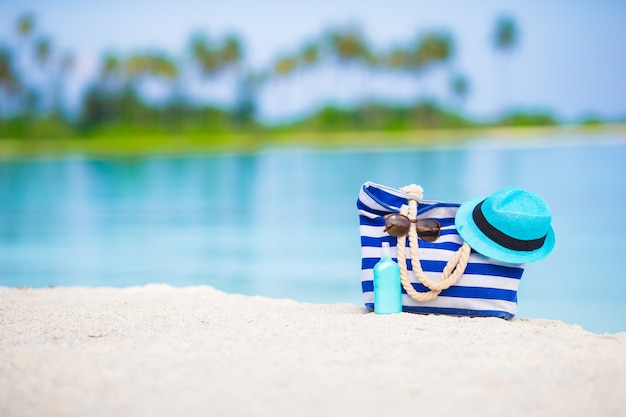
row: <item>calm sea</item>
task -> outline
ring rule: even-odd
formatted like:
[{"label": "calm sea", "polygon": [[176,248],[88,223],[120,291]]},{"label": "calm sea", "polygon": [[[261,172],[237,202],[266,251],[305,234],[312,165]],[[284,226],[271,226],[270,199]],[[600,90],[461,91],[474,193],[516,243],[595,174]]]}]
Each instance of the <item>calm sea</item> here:
[{"label": "calm sea", "polygon": [[471,197],[486,195],[505,185],[516,185],[538,193],[551,205],[557,245],[548,259],[528,265],[520,286],[518,317],[547,318],[580,325],[595,333],[626,331],[626,271],[624,267],[626,228],[626,134],[588,137],[532,139],[516,143],[473,140],[463,147],[356,151],[319,151],[303,149],[270,149],[249,155],[155,156],[121,159],[94,159],[76,155],[58,159],[0,161],[0,285],[37,287],[54,286],[128,286],[162,282],[177,286],[207,284],[227,292],[285,298],[318,303],[350,302],[361,305],[359,224],[355,203],[361,185],[368,180],[397,188],[414,182],[423,185],[426,198],[460,203]]}]

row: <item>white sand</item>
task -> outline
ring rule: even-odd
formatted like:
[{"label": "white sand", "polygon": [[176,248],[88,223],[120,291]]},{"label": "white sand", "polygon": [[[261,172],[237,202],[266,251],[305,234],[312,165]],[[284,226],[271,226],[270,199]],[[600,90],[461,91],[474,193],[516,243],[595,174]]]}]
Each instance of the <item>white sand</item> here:
[{"label": "white sand", "polygon": [[398,416],[595,416],[626,416],[626,334],[594,335],[578,327],[547,320],[474,319],[408,314],[376,315],[352,304],[321,305],[225,294],[208,287],[173,288],[162,284],[122,289],[104,288],[0,289],[0,416],[125,416]]}]

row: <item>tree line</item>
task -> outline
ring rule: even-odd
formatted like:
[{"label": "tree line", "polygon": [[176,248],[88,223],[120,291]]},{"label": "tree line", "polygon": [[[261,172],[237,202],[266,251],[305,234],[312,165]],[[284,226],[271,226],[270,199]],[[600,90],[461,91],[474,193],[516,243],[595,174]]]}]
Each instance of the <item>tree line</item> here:
[{"label": "tree line", "polygon": [[[430,73],[439,72],[447,75],[449,92],[458,106],[444,106],[431,97],[417,97],[409,104],[395,104],[391,101],[363,98],[349,107],[327,104],[308,115],[284,124],[291,128],[322,129],[401,129],[437,127],[461,127],[475,125],[463,115],[462,103],[471,92],[471,80],[453,67],[457,47],[454,37],[444,30],[423,33],[402,44],[379,51],[374,49],[360,31],[353,27],[329,29],[289,53],[279,55],[266,69],[251,69],[246,61],[245,44],[235,33],[216,40],[203,33],[192,34],[183,52],[176,57],[163,51],[142,51],[129,54],[105,53],[101,58],[97,73],[82,95],[78,109],[70,111],[66,91],[75,70],[75,55],[54,46],[50,37],[40,33],[33,14],[24,14],[17,19],[14,30],[14,41],[0,44],[0,113],[3,136],[65,135],[72,131],[88,132],[113,126],[135,129],[207,130],[224,131],[269,128],[260,122],[258,112],[259,94],[272,83],[279,83],[325,66],[340,71],[355,71],[376,76],[403,77],[423,82]],[[511,53],[519,43],[519,29],[511,17],[500,17],[494,23],[492,45],[496,53]],[[227,86],[230,96],[227,104],[217,104],[208,94],[202,97],[194,96],[194,88],[203,84]],[[549,114],[508,115],[500,124],[553,124],[557,121]],[[325,103],[333,103],[330,96]]]}]

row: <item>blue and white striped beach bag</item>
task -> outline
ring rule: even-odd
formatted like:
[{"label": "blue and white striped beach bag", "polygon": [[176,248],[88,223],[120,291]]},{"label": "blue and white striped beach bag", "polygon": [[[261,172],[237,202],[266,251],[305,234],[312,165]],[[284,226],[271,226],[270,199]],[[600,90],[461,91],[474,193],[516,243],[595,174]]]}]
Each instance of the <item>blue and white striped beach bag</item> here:
[{"label": "blue and white striped beach bag", "polygon": [[[469,248],[460,237],[455,227],[454,218],[460,204],[421,199],[421,186],[406,186],[400,190],[368,182],[361,187],[357,203],[359,213],[362,257],[361,278],[365,307],[374,310],[373,277],[373,267],[380,260],[382,242],[389,242],[392,258],[400,264],[403,288],[402,294],[403,311],[430,314],[444,314],[462,316],[488,316],[509,319],[515,316],[517,305],[517,291],[524,269],[524,265],[503,263],[483,256]],[[439,238],[432,243],[418,239],[416,233],[402,238],[391,237],[385,230],[385,214],[401,213],[413,220],[430,218],[438,221],[442,226]],[[414,264],[416,257],[420,262]]]}]

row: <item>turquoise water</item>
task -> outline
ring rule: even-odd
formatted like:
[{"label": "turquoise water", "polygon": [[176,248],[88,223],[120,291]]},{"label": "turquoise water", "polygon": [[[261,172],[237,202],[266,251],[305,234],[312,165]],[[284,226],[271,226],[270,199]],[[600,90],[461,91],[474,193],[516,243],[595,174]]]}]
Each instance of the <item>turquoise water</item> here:
[{"label": "turquoise water", "polygon": [[528,265],[520,286],[518,317],[547,318],[580,325],[596,333],[626,331],[626,273],[623,268],[623,239],[626,234],[626,136],[608,136],[571,140],[532,141],[531,145],[474,141],[461,148],[375,151],[317,151],[302,149],[267,150],[249,155],[166,157],[160,156],[108,160],[71,156],[65,158],[0,162],[0,286],[127,286],[158,282],[178,286],[208,284],[227,292],[291,298],[301,301],[322,303],[349,302],[361,305],[358,217],[355,204],[361,184],[367,180],[395,187],[417,182],[425,188],[425,198],[457,202],[490,193],[502,186],[517,185],[540,194],[552,208],[557,241],[554,252],[544,260]]}]

